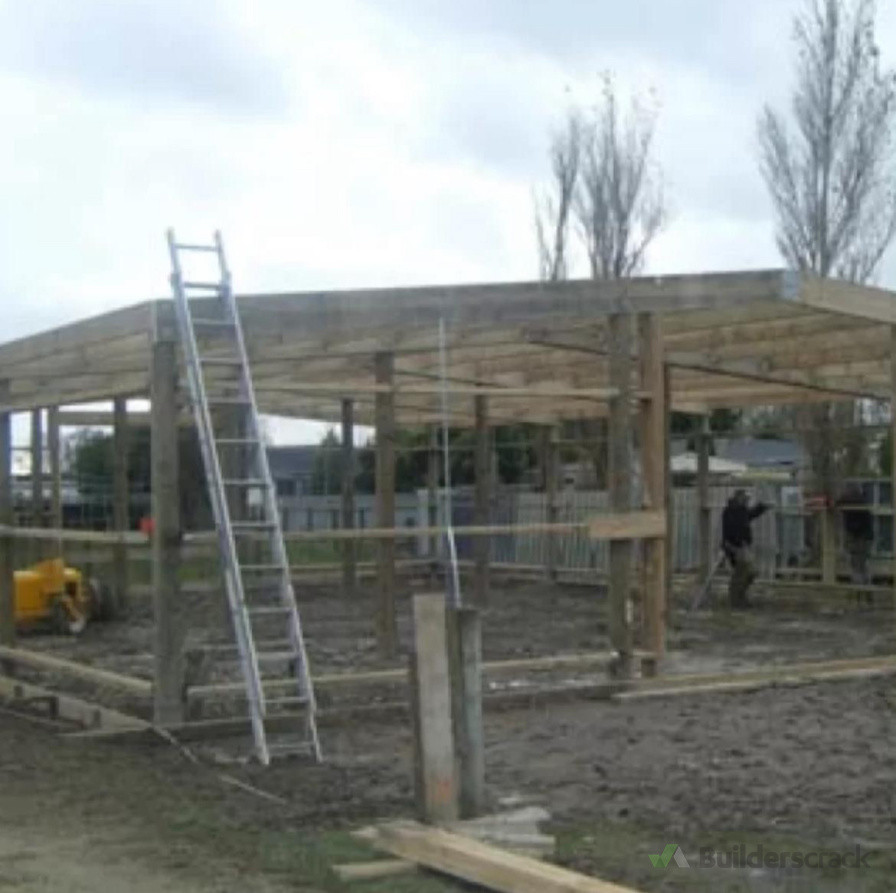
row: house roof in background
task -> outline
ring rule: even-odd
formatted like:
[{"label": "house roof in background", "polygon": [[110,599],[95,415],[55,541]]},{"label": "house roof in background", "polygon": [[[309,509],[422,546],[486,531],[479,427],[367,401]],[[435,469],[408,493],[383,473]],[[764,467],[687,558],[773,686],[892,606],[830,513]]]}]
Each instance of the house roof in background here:
[{"label": "house roof in background", "polygon": [[795,467],[804,464],[806,456],[803,448],[795,441],[780,439],[770,439],[750,437],[741,438],[719,438],[715,440],[716,455],[720,458],[743,464],[751,468],[768,468]]},{"label": "house roof in background", "polygon": [[308,477],[313,473],[315,454],[318,449],[317,445],[293,445],[291,446],[268,446],[267,453],[272,477],[276,479]]}]

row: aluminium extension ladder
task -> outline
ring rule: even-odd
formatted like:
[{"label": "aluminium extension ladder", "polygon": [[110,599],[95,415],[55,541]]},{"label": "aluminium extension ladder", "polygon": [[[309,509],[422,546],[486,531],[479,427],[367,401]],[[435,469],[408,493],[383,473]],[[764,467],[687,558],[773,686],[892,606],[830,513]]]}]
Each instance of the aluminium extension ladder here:
[{"label": "aluminium extension ladder", "polygon": [[[216,231],[213,245],[178,244],[171,229],[167,235],[172,267],[171,282],[191,399],[215,524],[237,655],[245,687],[256,757],[265,766],[273,757],[297,754],[322,759],[315,717],[315,700],[269,463],[262,433],[243,333],[220,233]],[[180,256],[197,252],[216,261],[218,281],[187,281]],[[235,412],[242,422],[240,431],[216,432],[216,410]],[[292,733],[274,743],[266,721],[275,716],[288,720]],[[273,625],[278,639],[267,640],[259,628]],[[228,478],[223,474],[235,466],[243,470]],[[253,517],[245,506],[253,502],[252,494],[256,494]],[[203,310],[194,316],[194,302]]]}]

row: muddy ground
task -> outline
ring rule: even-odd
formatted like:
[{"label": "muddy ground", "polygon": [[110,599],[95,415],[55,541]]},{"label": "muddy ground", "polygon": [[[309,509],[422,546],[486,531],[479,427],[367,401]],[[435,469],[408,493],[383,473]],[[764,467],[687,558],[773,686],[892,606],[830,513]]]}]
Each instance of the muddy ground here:
[{"label": "muddy ground", "polygon": [[[872,679],[748,692],[692,695],[621,703],[583,702],[486,714],[488,786],[492,803],[514,796],[539,803],[552,813],[561,863],[645,890],[893,890],[896,867],[896,694],[893,679]],[[179,891],[340,889],[328,865],[366,856],[345,832],[373,819],[413,813],[409,731],[402,722],[378,723],[324,729],[323,742],[329,761],[320,768],[285,762],[272,768],[195,766],[167,745],[76,743],[0,714],[0,890],[150,889]],[[791,661],[894,653],[892,612],[848,603],[821,611],[789,610],[772,603],[775,593],[759,593],[764,604],[746,615],[719,610],[671,617],[669,669],[673,671],[752,667]],[[485,658],[574,652],[607,648],[602,596],[592,590],[528,584],[497,587],[484,617]],[[372,590],[347,603],[329,587],[301,591],[302,609],[316,673],[380,666],[373,642]],[[724,853],[740,847],[792,852],[864,850],[872,865],[862,870],[689,869],[653,867],[648,856],[676,843],[694,866],[703,847]],[[130,622],[94,627],[79,641],[30,636],[27,645],[147,676],[151,628],[147,606],[135,606]],[[365,887],[382,891],[459,889],[448,882],[410,878]],[[235,788],[221,773],[256,785],[286,800],[279,805]],[[198,624],[221,610],[195,600],[191,611]],[[407,636],[407,602],[402,598],[402,630]],[[420,586],[407,581],[403,595]]]}]

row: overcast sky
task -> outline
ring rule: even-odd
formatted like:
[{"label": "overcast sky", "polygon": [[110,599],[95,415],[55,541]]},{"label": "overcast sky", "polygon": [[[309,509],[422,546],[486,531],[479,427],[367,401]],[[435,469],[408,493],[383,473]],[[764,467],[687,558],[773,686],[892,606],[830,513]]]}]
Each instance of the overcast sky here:
[{"label": "overcast sky", "polygon": [[[326,0],[0,0],[0,195],[0,294],[3,341],[99,311],[167,294],[167,257],[162,234],[169,224],[193,239],[223,229],[238,292],[535,278],[531,191],[545,176],[548,137],[570,101],[594,97],[599,71],[612,69],[622,90],[656,88],[662,104],[656,146],[673,212],[670,224],[649,255],[648,271],[665,273],[778,266],[770,208],[756,165],[755,119],[764,101],[784,102],[791,78],[791,17],[800,0]],[[896,62],[896,0],[880,0],[878,31],[885,61]],[[890,254],[880,283],[896,287],[896,264]]]}]

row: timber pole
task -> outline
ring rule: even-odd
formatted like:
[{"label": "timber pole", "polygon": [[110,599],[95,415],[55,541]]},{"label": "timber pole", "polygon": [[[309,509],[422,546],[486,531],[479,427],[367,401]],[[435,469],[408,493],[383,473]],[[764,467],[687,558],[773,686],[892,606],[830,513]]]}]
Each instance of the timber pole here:
[{"label": "timber pole", "polygon": [[[608,321],[609,345],[609,371],[610,385],[616,392],[609,405],[609,507],[612,512],[629,512],[632,507],[632,428],[631,423],[632,315],[623,311],[610,314]],[[620,539],[609,543],[609,626],[611,646],[615,653],[613,673],[622,677],[631,676],[633,649],[631,587],[633,556],[633,541]]]},{"label": "timber pole", "polygon": [[[116,532],[125,532],[129,529],[128,440],[127,402],[125,397],[116,397],[113,403],[113,527]],[[128,552],[126,543],[122,540],[113,547],[113,572],[116,611],[124,612],[128,605]]]},{"label": "timber pole", "polygon": [[674,490],[671,469],[672,408],[671,368],[668,363],[664,363],[663,372],[664,416],[665,436],[664,441],[666,474],[665,481],[666,494],[665,499],[665,515],[666,523],[665,546],[666,557],[665,562],[666,575],[665,590],[669,599],[673,592],[673,577],[675,565],[675,521]]},{"label": "timber pole", "polygon": [[63,528],[62,484],[61,473],[61,446],[60,415],[58,406],[50,406],[48,410],[48,429],[47,433],[50,482],[50,517],[49,526],[56,530]]},{"label": "timber pole", "polygon": [[[429,440],[427,458],[427,522],[429,527],[434,530],[439,524],[438,488],[440,475],[439,468],[439,437],[437,425],[430,425],[429,430]],[[430,535],[428,549],[428,556],[430,560],[430,574],[431,582],[435,583],[438,572],[439,544],[439,534],[434,532]]]},{"label": "timber pole", "polygon": [[[31,410],[31,441],[30,445],[31,471],[31,523],[34,528],[45,526],[43,475],[43,436],[42,411],[39,407]],[[36,557],[40,556],[41,544],[35,544]]]},{"label": "timber pole", "polygon": [[699,579],[701,583],[707,579],[710,572],[712,559],[711,542],[711,517],[709,475],[710,432],[708,416],[700,416],[700,431],[697,436],[697,518]]},{"label": "timber pole", "polygon": [[[396,481],[395,442],[395,405],[394,394],[391,389],[394,376],[394,357],[392,353],[381,352],[375,355],[375,380],[377,385],[389,386],[375,395],[375,498],[376,522],[379,527],[395,528],[395,485]],[[377,574],[378,596],[377,621],[377,639],[380,652],[385,658],[394,656],[397,649],[397,633],[395,607],[395,540],[389,539],[377,542]]]},{"label": "timber pole", "polygon": [[179,503],[178,434],[177,425],[177,350],[173,332],[157,321],[151,361],[151,443],[153,542],[153,584],[155,627],[154,654],[154,722],[162,726],[182,723],[185,718],[184,699],[186,622],[180,590],[179,574],[182,536]]},{"label": "timber pole", "polygon": [[[0,644],[10,646],[15,645],[14,565],[13,542],[11,536],[1,536],[0,541]],[[0,413],[0,524],[11,526],[13,522],[12,497],[12,463],[11,414],[5,411]],[[8,392],[8,382],[3,380],[0,384],[0,392],[5,397]]]},{"label": "timber pole", "polygon": [[[644,508],[665,511],[666,507],[668,466],[667,467],[665,396],[662,331],[658,315],[646,313],[638,316],[639,351],[641,388],[648,396],[641,402],[641,420],[642,428],[641,451],[644,486]],[[654,670],[665,649],[666,611],[667,600],[666,583],[666,538],[644,540],[644,610],[646,647],[655,655],[651,666]]]},{"label": "timber pole", "polygon": [[[487,397],[477,395],[474,400],[475,435],[474,456],[474,525],[487,525],[490,521],[490,496],[491,456],[488,424]],[[483,607],[487,604],[489,587],[489,559],[492,542],[490,537],[477,537],[473,542],[474,565],[474,602],[479,607]]]},{"label": "timber pole", "polygon": [[890,350],[891,376],[891,417],[890,424],[891,466],[890,470],[891,480],[891,499],[894,509],[894,514],[892,528],[892,547],[894,559],[893,571],[894,605],[896,607],[896,326],[891,326],[890,332],[891,342]]},{"label": "timber pole", "polygon": [[[354,441],[354,401],[345,397],[341,404],[341,444],[342,448],[341,517],[343,529],[355,529],[355,471],[356,467]],[[343,593],[347,598],[355,595],[357,583],[357,568],[356,545],[355,540],[347,539],[343,545],[342,565]]]},{"label": "timber pole", "polygon": [[[546,508],[546,520],[548,524],[556,524],[559,516],[558,505],[559,447],[559,430],[556,426],[552,426],[546,431],[544,457],[545,492]],[[558,541],[556,535],[549,533],[546,538],[546,574],[549,581],[556,582],[558,575]]]}]

